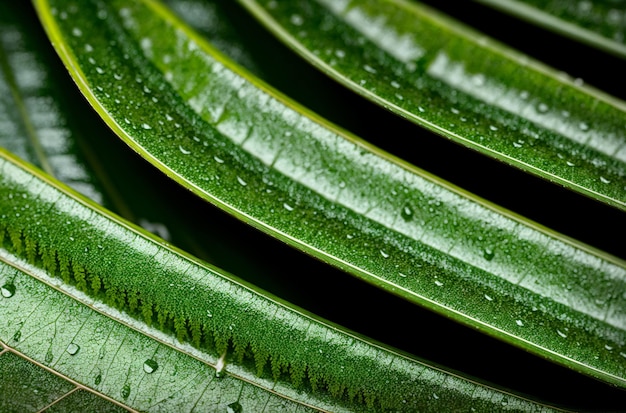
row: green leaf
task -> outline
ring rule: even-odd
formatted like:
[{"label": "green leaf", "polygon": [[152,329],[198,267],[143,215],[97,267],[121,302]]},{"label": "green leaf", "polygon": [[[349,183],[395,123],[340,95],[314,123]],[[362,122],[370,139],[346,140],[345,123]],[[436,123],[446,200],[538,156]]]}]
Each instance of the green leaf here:
[{"label": "green leaf", "polygon": [[411,121],[470,148],[622,210],[626,209],[626,139],[622,125],[626,122],[626,103],[585,86],[553,70],[448,19],[423,6],[402,0],[308,1],[276,2],[269,0],[240,0],[270,30],[299,54],[330,76],[366,98]]},{"label": "green leaf", "polygon": [[623,2],[609,0],[595,1],[566,2],[554,0],[543,1],[533,0],[475,0],[489,6],[511,14],[545,28],[588,44],[621,57],[626,57],[626,13]]},{"label": "green leaf", "polygon": [[[244,411],[276,411],[275,402],[282,411],[317,409],[343,411],[360,405],[359,410],[378,409],[440,411],[472,406],[480,410],[492,410],[504,404],[513,409],[544,411],[548,408],[423,364],[415,359],[366,340],[305,313],[169,246],[94,205],[0,150],[0,194],[6,201],[0,204],[2,245],[0,252],[0,283],[2,287],[0,340],[9,352],[22,354],[48,370],[136,410],[207,411],[224,404],[239,403]],[[71,390],[65,389],[47,399],[57,398]]]},{"label": "green leaf", "polygon": [[575,242],[478,199],[384,153],[316,117],[232,64],[155,1],[67,2],[39,0],[36,4],[43,22],[60,55],[83,92],[113,130],[135,150],[169,176],[204,199],[277,238],[381,288],[493,336],[575,370],[622,387],[626,386],[626,266],[624,262]]},{"label": "green leaf", "polygon": [[32,27],[34,17],[26,7],[19,8],[4,1],[0,6],[0,145],[36,165],[65,183],[99,203],[111,205],[99,179],[86,164],[86,160],[76,138],[76,123],[70,114],[64,98],[67,92],[61,83],[51,81],[50,64],[54,57],[49,48],[45,48],[45,33]]}]

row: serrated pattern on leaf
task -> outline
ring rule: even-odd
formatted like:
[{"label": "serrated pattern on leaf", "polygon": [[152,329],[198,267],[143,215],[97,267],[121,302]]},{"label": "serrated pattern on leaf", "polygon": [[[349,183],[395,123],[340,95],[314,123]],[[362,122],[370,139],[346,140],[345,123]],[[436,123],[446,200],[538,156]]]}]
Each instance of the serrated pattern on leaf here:
[{"label": "serrated pattern on leaf", "polygon": [[[25,383],[36,399],[45,399],[39,402],[32,401],[23,393],[12,391],[10,381],[2,380],[0,392],[6,390],[14,396],[5,398],[3,411],[20,410],[24,403],[35,406],[35,411],[51,405],[46,411],[68,411],[86,403],[103,406],[113,412],[127,410],[84,390],[75,391],[76,386],[20,357],[21,353],[52,370],[124,405],[142,411],[213,411],[226,408],[228,404],[239,403],[251,411],[264,411],[264,405],[280,403],[284,411],[308,411],[287,400],[274,401],[275,395],[231,376],[218,380],[212,367],[103,315],[33,278],[29,275],[6,264],[7,255],[3,255],[0,265],[0,283],[9,280],[16,286],[16,295],[8,299],[0,300],[0,312],[2,319],[0,326],[0,340],[9,344],[13,350],[0,354],[0,369],[8,359],[12,358],[12,375],[20,387]],[[152,370],[144,367],[149,360]],[[32,374],[43,377],[38,382]],[[24,368],[16,370],[15,363]]]}]

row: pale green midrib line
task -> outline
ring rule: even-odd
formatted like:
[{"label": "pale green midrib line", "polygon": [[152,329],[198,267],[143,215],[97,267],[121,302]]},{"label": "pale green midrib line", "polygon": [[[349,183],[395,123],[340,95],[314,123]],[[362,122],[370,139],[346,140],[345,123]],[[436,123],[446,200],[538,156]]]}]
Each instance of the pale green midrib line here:
[{"label": "pale green midrib line", "polygon": [[49,404],[38,411],[37,413],[42,413],[49,409],[67,397],[75,392],[81,389],[77,386],[76,386],[65,394],[55,400]]},{"label": "pale green midrib line", "polygon": [[533,23],[560,34],[572,37],[593,46],[595,46],[618,57],[626,58],[626,45],[620,43],[598,33],[580,26],[577,24],[550,14],[542,10],[518,1],[511,0],[507,1],[497,0],[475,0],[476,2],[485,4],[499,10],[516,16],[531,23]]},{"label": "pale green midrib line", "polygon": [[[517,158],[479,143],[431,121],[396,104],[355,82],[331,66],[298,41],[295,37],[280,24],[255,0],[238,0],[243,4],[271,30],[288,45],[301,54],[313,64],[345,86],[375,102],[379,103],[385,108],[422,126],[439,134],[446,136],[482,153],[486,153],[501,161],[532,173],[554,183],[565,185],[590,198],[605,202],[609,205],[620,210],[626,210],[626,200],[621,200],[561,176]],[[626,111],[625,103],[588,86],[582,88],[574,84],[565,82],[537,61],[531,61],[528,66],[549,77],[571,87],[577,88],[582,92],[606,103],[622,111]],[[491,51],[502,56],[506,59],[513,59],[515,55],[508,51],[493,47],[483,46]],[[471,40],[476,39],[457,27],[449,29]],[[405,6],[409,12],[415,12],[421,15],[423,11],[419,9],[415,10],[397,0],[399,6]],[[441,20],[431,19],[438,25],[442,24]],[[489,44],[493,46],[491,38]]]},{"label": "pale green midrib line", "polygon": [[7,58],[7,54],[3,42],[0,40],[0,68],[4,73],[12,96],[26,132],[27,137],[30,142],[42,169],[47,173],[54,176],[54,171],[49,162],[46,154],[42,146],[37,133],[26,108],[23,101],[23,97],[19,90],[18,86]]},{"label": "pale green midrib line", "polygon": [[[108,396],[98,392],[72,379],[26,355],[11,347],[2,341],[0,343],[5,349],[0,355],[5,352],[13,354],[60,378],[74,385],[74,389],[64,395],[60,399],[77,390],[82,390],[87,391],[95,395],[119,406],[127,410],[131,413],[140,413],[140,412],[129,407]],[[44,411],[59,400],[58,398],[57,400],[40,411]]]},{"label": "pale green midrib line", "polygon": [[[7,256],[14,256],[4,249],[0,247],[0,261],[33,278],[53,289],[76,301],[94,311],[122,325],[127,328],[131,329],[175,351],[180,352],[199,361],[200,362],[215,369],[214,365],[196,354],[187,352],[160,338],[155,334],[142,330],[123,319],[107,312],[82,299],[76,297],[69,291],[59,287],[45,278],[32,273],[28,268],[19,263],[8,260]],[[238,374],[227,369],[228,364],[225,364],[224,373],[284,399],[322,413],[331,413],[318,406],[314,406],[301,400],[294,399],[271,388],[265,387]],[[98,302],[99,306],[105,308],[113,310],[112,312],[117,312],[118,310],[94,299],[89,296],[85,296],[94,302]],[[66,377],[43,365],[24,356],[24,358],[58,375],[59,377],[66,378]],[[67,378],[67,380],[99,396],[101,394],[86,387],[71,379]],[[396,356],[406,358],[415,361],[407,356],[391,350],[385,349]],[[123,405],[103,394],[102,397],[112,401],[121,406],[130,409],[130,407]],[[337,329],[325,323],[312,319],[312,321],[323,325],[328,328]],[[343,332],[349,336],[362,341],[360,337]],[[7,351],[12,349],[0,341],[0,345],[3,345]],[[271,300],[277,304],[284,307],[281,303]],[[461,376],[457,376],[472,382],[473,381]],[[520,398],[520,396],[510,393],[515,397]],[[508,394],[506,391],[500,390],[498,391]],[[310,319],[306,314],[299,313]],[[435,369],[450,374],[444,370]],[[370,343],[371,345],[381,348],[381,347]],[[243,285],[237,284],[245,288],[248,288]],[[426,365],[423,363],[418,361],[419,364]],[[38,270],[43,271],[39,268],[35,266]],[[68,286],[70,289],[74,286]]]}]

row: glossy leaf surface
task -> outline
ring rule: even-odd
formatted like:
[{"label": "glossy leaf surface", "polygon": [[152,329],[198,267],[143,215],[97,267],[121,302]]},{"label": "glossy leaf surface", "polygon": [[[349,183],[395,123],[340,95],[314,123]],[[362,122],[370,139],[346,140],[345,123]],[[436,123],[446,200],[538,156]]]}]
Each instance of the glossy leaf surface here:
[{"label": "glossy leaf surface", "polygon": [[537,0],[477,0],[477,1],[514,15],[551,30],[589,44],[626,59],[626,2],[619,0],[564,2],[556,0],[541,1]]},{"label": "glossy leaf surface", "polygon": [[155,2],[49,2],[36,2],[47,30],[80,87],[108,124],[131,146],[169,176],[212,203],[280,239],[380,287],[475,328],[571,368],[616,385],[625,386],[626,322],[626,269],[623,262],[567,240],[476,199],[381,152],[323,122],[239,70]]},{"label": "glossy leaf surface", "polygon": [[283,41],[321,70],[358,93],[395,113],[439,134],[499,160],[621,209],[626,210],[626,135],[622,126],[626,121],[626,104],[585,86],[432,11],[426,7],[400,0],[285,2],[242,0],[243,4]]},{"label": "glossy leaf surface", "polygon": [[[473,406],[479,410],[489,410],[505,404],[515,410],[550,410],[544,407],[445,372],[341,330],[263,294],[229,276],[163,244],[86,201],[77,198],[50,179],[0,153],[0,193],[6,201],[2,203],[0,283],[2,287],[0,341],[43,366],[136,410],[205,411],[238,402],[246,411],[307,411],[309,405],[323,410],[344,411],[356,404],[363,412],[372,408],[437,411]],[[149,327],[158,325],[162,332]],[[46,219],[46,226],[36,225]]]}]

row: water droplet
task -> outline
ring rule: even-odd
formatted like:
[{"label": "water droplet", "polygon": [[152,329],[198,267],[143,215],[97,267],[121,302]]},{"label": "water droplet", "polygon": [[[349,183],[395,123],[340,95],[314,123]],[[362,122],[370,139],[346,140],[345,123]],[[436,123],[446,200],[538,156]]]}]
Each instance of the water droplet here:
[{"label": "water droplet", "polygon": [[609,184],[611,181],[601,176],[600,179],[600,181],[604,184]]},{"label": "water droplet", "polygon": [[423,113],[424,111],[425,113],[425,109],[423,107],[419,106],[418,107],[418,111]]},{"label": "water droplet", "polygon": [[490,125],[489,128],[491,131],[497,131],[498,129],[496,126],[492,125]]},{"label": "water droplet", "polygon": [[556,331],[559,336],[563,338],[566,338],[567,336],[566,334],[561,331],[557,329]]},{"label": "water droplet", "polygon": [[7,283],[0,288],[1,295],[5,298],[9,298],[13,296],[15,293],[16,289],[14,284],[8,283]]},{"label": "water droplet", "polygon": [[528,99],[529,95],[530,95],[528,91],[521,91],[520,93],[520,97],[524,100]]},{"label": "water droplet", "polygon": [[191,154],[191,151],[187,150],[180,145],[179,144],[179,149],[182,154],[187,155]]},{"label": "water droplet", "polygon": [[376,69],[375,69],[367,64],[363,66],[364,70],[368,72],[373,74],[377,73]]},{"label": "water droplet", "polygon": [[222,377],[225,369],[225,363],[226,353],[225,351],[223,355],[218,359],[215,367],[216,369],[215,377],[218,378]]},{"label": "water droplet", "polygon": [[613,349],[613,347],[607,344],[607,345],[604,346],[607,351],[612,351]]},{"label": "water droplet", "polygon": [[143,365],[143,369],[146,373],[150,374],[157,370],[158,368],[158,364],[155,360],[151,359],[147,359],[144,363]]},{"label": "water droplet", "polygon": [[94,49],[93,48],[90,44],[85,44],[85,51],[89,53],[93,52]]},{"label": "water droplet", "polygon": [[414,212],[412,208],[408,205],[405,205],[402,210],[401,213],[401,217],[407,222],[412,220],[414,216]]},{"label": "water droplet", "polygon": [[391,86],[397,89],[401,88],[400,87],[400,84],[396,81],[395,80],[390,82]]},{"label": "water droplet", "polygon": [[247,186],[247,184],[243,179],[238,176],[237,175],[237,180],[239,184],[243,186]]},{"label": "water droplet", "polygon": [[494,250],[491,248],[485,248],[483,252],[483,257],[488,261],[490,261],[494,258],[495,254]]},{"label": "water droplet", "polygon": [[578,126],[581,131],[588,131],[590,129],[589,125],[585,122],[580,122]]},{"label": "water droplet", "polygon": [[102,375],[100,374],[98,374],[95,378],[94,383],[96,384],[94,385],[99,385],[101,383],[102,379]]},{"label": "water droplet", "polygon": [[142,126],[143,129],[148,130],[152,129],[153,128],[149,125],[145,123],[143,123]]},{"label": "water droplet", "polygon": [[72,34],[76,37],[78,37],[82,36],[82,31],[78,28],[73,28],[72,30]]},{"label": "water droplet", "polygon": [[539,103],[537,107],[538,112],[541,113],[545,113],[547,112],[549,108],[547,104],[543,103]]},{"label": "water droplet", "polygon": [[385,258],[389,258],[389,253],[388,255],[385,251],[381,250],[380,251],[381,255]]},{"label": "water droplet", "polygon": [[207,310],[206,313],[209,318],[213,317],[213,316],[210,310]]},{"label": "water droplet", "polygon": [[227,412],[230,413],[240,413],[244,410],[239,402],[234,402],[227,405]]},{"label": "water droplet", "polygon": [[131,390],[129,385],[127,384],[125,384],[122,389],[121,393],[121,397],[122,395],[123,399],[127,399],[129,397],[130,393]]},{"label": "water droplet", "polygon": [[77,354],[80,349],[80,346],[74,343],[70,343],[66,349],[66,352],[71,355],[73,355]]},{"label": "water droplet", "polygon": [[98,74],[103,74],[106,72],[100,67],[96,67],[96,69],[95,69]]},{"label": "water droplet", "polygon": [[400,272],[398,273],[400,277],[406,278],[408,276],[405,274]]},{"label": "water droplet", "polygon": [[525,325],[523,323],[522,321],[518,319],[518,320],[515,321],[517,325],[521,327]]},{"label": "water droplet", "polygon": [[434,281],[436,285],[440,287],[443,286],[443,282],[439,281],[440,280],[436,280]]},{"label": "water droplet", "polygon": [[338,49],[335,51],[335,55],[340,58],[344,58],[345,56],[345,52],[342,50]]},{"label": "water droplet", "polygon": [[437,400],[438,398],[439,400],[439,396],[435,393],[433,393],[433,398]]},{"label": "water droplet", "polygon": [[576,166],[575,165],[574,163],[570,161],[566,161],[566,165],[570,167]]},{"label": "water droplet", "polygon": [[459,110],[455,108],[452,108],[450,109],[452,113],[456,115],[460,114],[460,111]]},{"label": "water droplet", "polygon": [[290,18],[290,21],[293,25],[300,26],[303,24],[304,20],[301,16],[297,14],[293,14]]},{"label": "water droplet", "polygon": [[493,298],[486,294],[484,295],[485,299],[487,299],[489,301],[493,301]]},{"label": "water droplet", "polygon": [[286,203],[283,203],[283,207],[288,211],[293,211],[294,209],[293,207]]},{"label": "water droplet", "polygon": [[224,163],[224,160],[216,156],[214,156],[214,160],[219,163],[222,164]]}]

